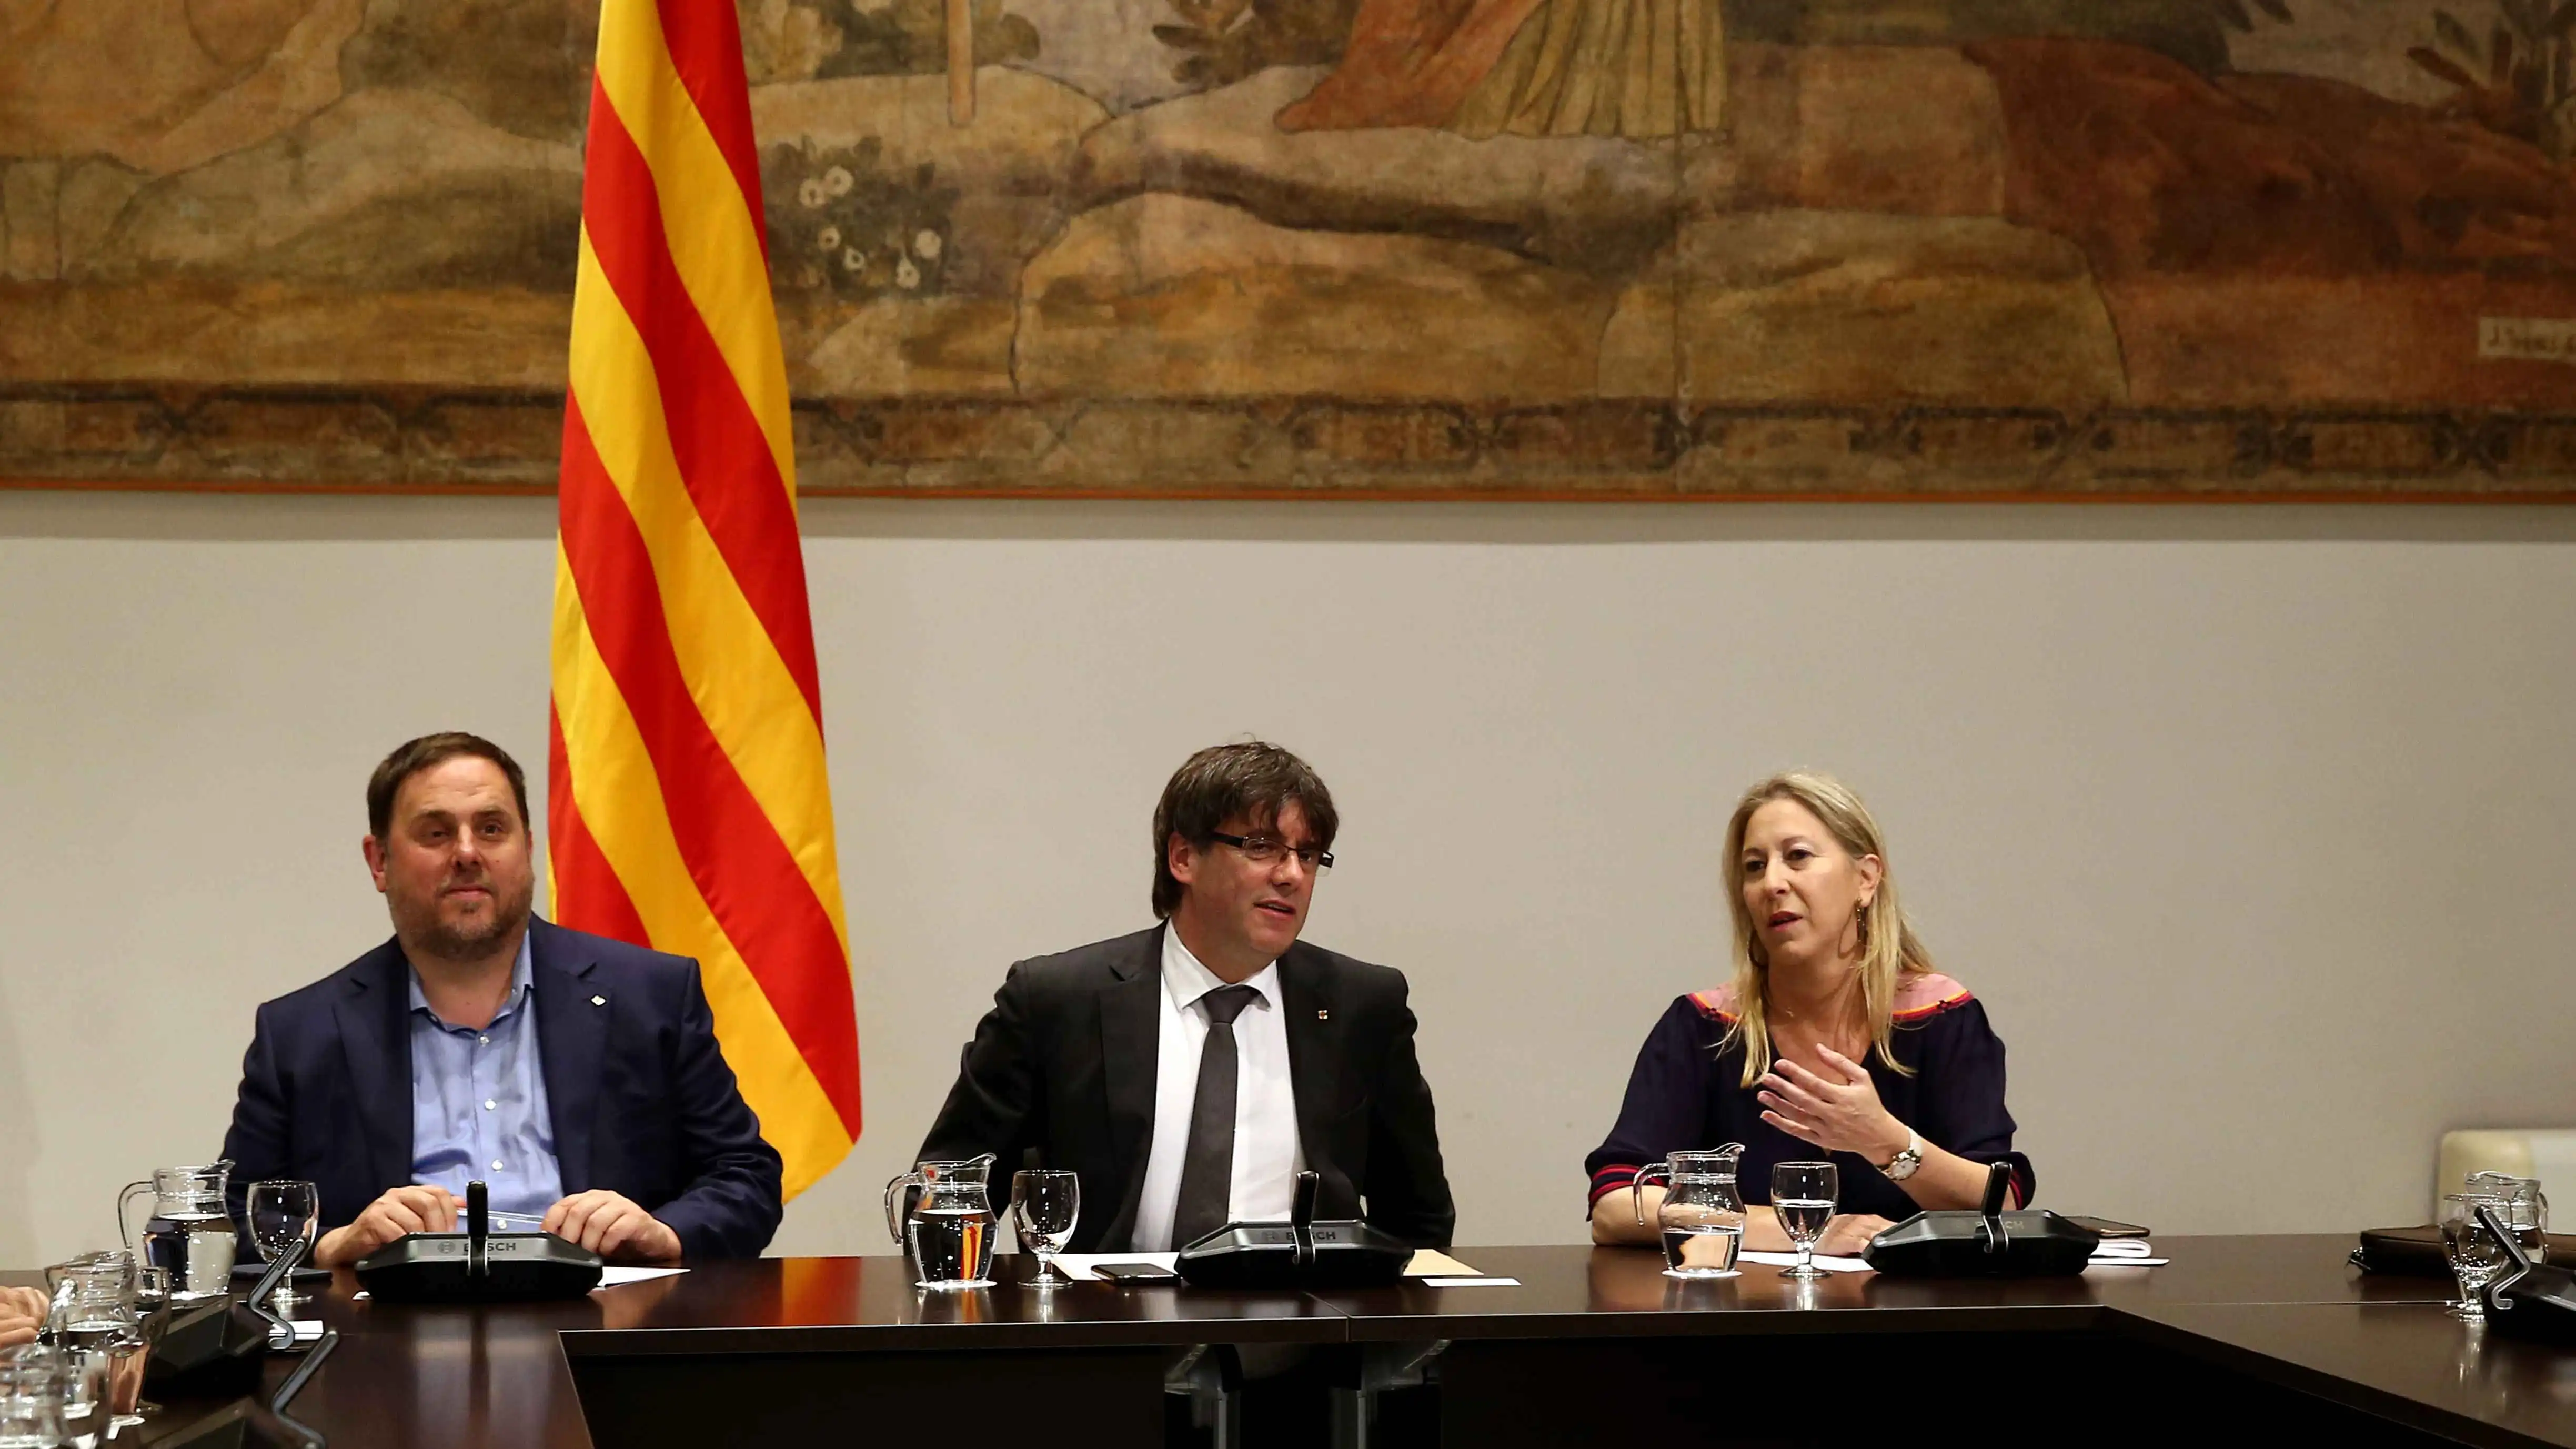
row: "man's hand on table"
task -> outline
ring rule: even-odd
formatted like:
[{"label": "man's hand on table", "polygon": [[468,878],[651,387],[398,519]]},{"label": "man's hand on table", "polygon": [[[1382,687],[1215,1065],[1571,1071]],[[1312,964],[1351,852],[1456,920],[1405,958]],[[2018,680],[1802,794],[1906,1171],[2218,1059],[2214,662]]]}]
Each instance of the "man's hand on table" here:
[{"label": "man's hand on table", "polygon": [[593,1190],[566,1197],[547,1210],[542,1225],[544,1230],[618,1262],[653,1264],[677,1263],[683,1250],[675,1231],[626,1197],[608,1190]]},{"label": "man's hand on table", "polygon": [[30,1287],[0,1287],[0,1349],[11,1348],[34,1341],[49,1312],[50,1303],[42,1290]]},{"label": "man's hand on table", "polygon": [[331,1268],[350,1265],[388,1243],[415,1232],[453,1232],[463,1203],[441,1186],[409,1185],[390,1189],[374,1201],[352,1222],[321,1236],[311,1258],[316,1267]]}]

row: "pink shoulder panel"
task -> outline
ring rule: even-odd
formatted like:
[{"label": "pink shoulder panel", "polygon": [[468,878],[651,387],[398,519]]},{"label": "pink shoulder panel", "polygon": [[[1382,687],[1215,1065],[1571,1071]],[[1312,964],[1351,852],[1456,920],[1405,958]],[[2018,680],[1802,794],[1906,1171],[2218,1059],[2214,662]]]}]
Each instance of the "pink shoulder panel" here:
[{"label": "pink shoulder panel", "polygon": [[1919,1020],[1959,1006],[1974,998],[1967,988],[1948,976],[1937,972],[1902,977],[1893,1006],[1893,1018],[1899,1021]]}]

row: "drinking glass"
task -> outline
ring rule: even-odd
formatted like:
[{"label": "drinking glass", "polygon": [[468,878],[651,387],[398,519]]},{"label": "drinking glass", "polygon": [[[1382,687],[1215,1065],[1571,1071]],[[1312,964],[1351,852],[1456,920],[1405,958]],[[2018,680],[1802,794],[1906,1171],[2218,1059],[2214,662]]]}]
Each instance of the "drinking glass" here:
[{"label": "drinking glass", "polygon": [[1771,1180],[1771,1199],[1776,1217],[1800,1254],[1797,1266],[1782,1270],[1781,1277],[1796,1280],[1817,1280],[1827,1275],[1813,1266],[1813,1246],[1831,1221],[1838,1201],[1838,1172],[1831,1162],[1782,1162],[1774,1167]]},{"label": "drinking glass", "polygon": [[60,1438],[53,1442],[68,1446],[87,1440],[93,1444],[108,1420],[104,1407],[105,1355],[97,1355],[94,1367],[81,1352],[58,1343],[39,1342],[15,1349],[14,1364],[32,1378],[26,1379],[50,1411],[48,1416]]},{"label": "drinking glass", "polygon": [[121,1250],[85,1254],[45,1270],[54,1293],[48,1336],[65,1383],[64,1432],[68,1438],[81,1439],[109,1425],[115,1369],[120,1359],[130,1359],[143,1345],[143,1330],[134,1305],[137,1277],[134,1255]]},{"label": "drinking glass", "polygon": [[[166,1269],[141,1267],[131,1250],[110,1250],[84,1254],[48,1274],[55,1278],[61,1311],[60,1345],[84,1356],[75,1361],[75,1371],[88,1374],[102,1393],[112,1430],[136,1427],[158,1406],[142,1403],[140,1390],[150,1351],[156,1346],[168,1316],[151,1311],[167,1299],[169,1275]],[[154,1294],[147,1303],[146,1287]]]},{"label": "drinking glass", "polygon": [[2535,1263],[2547,1262],[2547,1202],[2538,1179],[2519,1177],[2500,1172],[2482,1171],[2467,1175],[2462,1189],[2464,1193],[2496,1196],[2507,1200],[2510,1210],[2500,1213]]},{"label": "drinking glass", "polygon": [[63,1411],[65,1387],[60,1369],[60,1354],[39,1345],[27,1345],[0,1352],[0,1449],[58,1449],[65,1441]]},{"label": "drinking glass", "polygon": [[[253,1242],[266,1262],[273,1263],[302,1243],[308,1258],[318,1229],[318,1189],[311,1181],[269,1180],[254,1183],[248,1191],[247,1208]],[[296,1304],[291,1271],[271,1295],[271,1305],[279,1317],[291,1319]]]},{"label": "drinking glass", "polygon": [[118,1345],[119,1358],[111,1366],[111,1393],[116,1425],[120,1430],[139,1424],[145,1417],[159,1413],[162,1406],[140,1396],[151,1353],[157,1348],[171,1315],[165,1311],[170,1300],[172,1277],[167,1268],[139,1264],[134,1275],[134,1305],[141,1329],[139,1345]]},{"label": "drinking glass", "polygon": [[2454,1317],[2470,1321],[2483,1321],[2484,1309],[2480,1295],[2482,1288],[2499,1273],[2507,1259],[2503,1247],[2476,1217],[2479,1206],[2493,1207],[2501,1218],[2510,1211],[2510,1200],[2489,1194],[2457,1193],[2443,1196],[2439,1223],[2446,1255],[2460,1286],[2463,1299],[2449,1306]]},{"label": "drinking glass", "polygon": [[1013,1223],[1019,1242],[1038,1258],[1036,1281],[1042,1287],[1052,1287],[1059,1277],[1051,1262],[1069,1240],[1078,1220],[1080,1196],[1078,1173],[1055,1170],[1021,1170],[1013,1178]]}]

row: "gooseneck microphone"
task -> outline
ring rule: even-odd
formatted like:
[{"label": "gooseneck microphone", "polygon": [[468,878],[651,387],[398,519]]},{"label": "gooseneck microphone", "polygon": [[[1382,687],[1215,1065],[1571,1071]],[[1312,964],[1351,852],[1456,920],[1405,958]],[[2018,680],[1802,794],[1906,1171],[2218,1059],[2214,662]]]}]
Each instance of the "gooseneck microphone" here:
[{"label": "gooseneck microphone", "polygon": [[1312,1268],[1316,1260],[1317,1250],[1312,1227],[1320,1182],[1320,1173],[1310,1169],[1299,1172],[1296,1176],[1292,1206],[1291,1223],[1295,1245],[1295,1264],[1301,1274]]},{"label": "gooseneck microphone", "polygon": [[1989,1254],[2003,1254],[2009,1250],[2009,1235],[2003,1214],[2007,1193],[2013,1180],[2013,1169],[2009,1160],[1999,1159],[1991,1163],[1979,1210],[1985,1237],[1985,1251]]},{"label": "gooseneck microphone", "polygon": [[487,1279],[489,1275],[489,1240],[490,1226],[487,1183],[476,1178],[468,1182],[466,1198],[467,1264],[468,1277],[475,1279]]}]

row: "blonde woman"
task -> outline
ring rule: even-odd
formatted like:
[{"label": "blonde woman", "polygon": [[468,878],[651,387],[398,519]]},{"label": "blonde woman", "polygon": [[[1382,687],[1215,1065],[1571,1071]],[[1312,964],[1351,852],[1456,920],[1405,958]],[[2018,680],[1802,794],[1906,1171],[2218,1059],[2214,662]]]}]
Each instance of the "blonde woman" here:
[{"label": "blonde woman", "polygon": [[1672,1152],[1742,1142],[1741,1185],[1749,1205],[1747,1248],[1786,1249],[1788,1240],[1767,1208],[1771,1168],[1781,1161],[1829,1159],[1840,1165],[1840,1212],[1816,1247],[1821,1254],[1854,1254],[1891,1221],[1924,1209],[1975,1207],[1991,1162],[2011,1162],[2015,1205],[2029,1203],[2035,1182],[2028,1158],[2012,1150],[2013,1120],[2005,1106],[2005,1053],[1980,1004],[1960,983],[1936,972],[1901,911],[1878,827],[1854,792],[1827,775],[1791,772],[1763,781],[1744,794],[1728,824],[1724,857],[1734,928],[1734,979],[1724,988],[1682,996],[1664,1013],[1639,1053],[1616,1126],[1588,1160],[1594,1242],[1653,1244],[1660,1187],[1643,1188],[1645,1227],[1637,1224],[1636,1170]]}]

